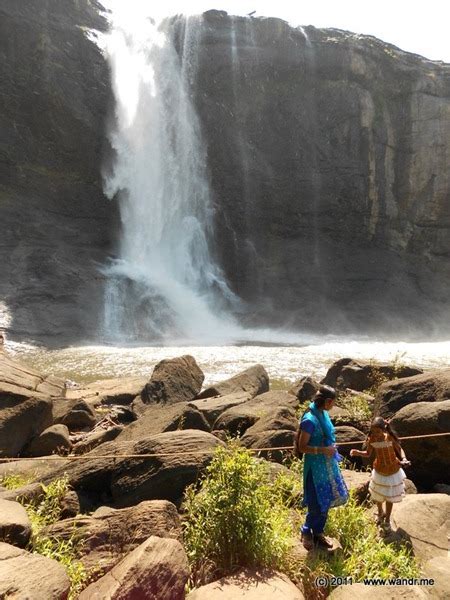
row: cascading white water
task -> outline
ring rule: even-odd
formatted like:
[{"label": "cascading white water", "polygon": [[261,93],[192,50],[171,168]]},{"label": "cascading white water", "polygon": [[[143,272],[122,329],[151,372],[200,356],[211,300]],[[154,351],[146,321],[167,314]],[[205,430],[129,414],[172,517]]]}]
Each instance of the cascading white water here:
[{"label": "cascading white water", "polygon": [[112,174],[105,178],[105,191],[109,198],[119,197],[122,225],[119,256],[105,271],[108,277],[105,308],[105,334],[116,340],[194,339],[203,343],[225,341],[236,334],[237,328],[225,310],[239,301],[229,289],[221,271],[212,258],[209,241],[212,237],[212,211],[204,150],[202,145],[198,120],[190,96],[191,85],[195,82],[197,49],[201,27],[201,17],[185,18],[183,49],[177,53],[171,33],[175,20],[167,21],[158,26],[149,18],[131,20],[117,19],[106,44],[110,61],[116,105],[116,124],[110,135],[110,141],[116,153]]}]

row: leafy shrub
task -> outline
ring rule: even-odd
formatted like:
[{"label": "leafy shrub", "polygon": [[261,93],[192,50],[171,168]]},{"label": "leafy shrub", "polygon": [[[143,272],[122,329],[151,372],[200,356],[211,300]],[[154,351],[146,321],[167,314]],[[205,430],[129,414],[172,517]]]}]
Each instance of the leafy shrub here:
[{"label": "leafy shrub", "polygon": [[[339,406],[340,406],[348,411],[350,420],[357,422],[364,422],[372,419],[372,410],[370,406],[366,395],[357,395],[348,393],[339,395]],[[339,417],[337,417],[335,422],[339,422]]]},{"label": "leafy shrub", "polygon": [[419,576],[419,568],[409,549],[402,545],[392,544],[380,541],[375,523],[363,505],[358,505],[352,493],[346,505],[330,511],[327,523],[327,533],[339,540],[343,548],[344,557],[342,561],[336,561],[333,566],[336,571],[333,575],[351,576],[356,581],[360,581],[366,577],[377,577],[384,578],[403,577],[407,578]]},{"label": "leafy shrub", "polygon": [[270,485],[266,467],[254,458],[248,450],[231,443],[225,448],[218,448],[198,492],[192,485],[187,489],[185,497],[186,518],[185,523],[185,546],[192,570],[192,584],[197,585],[231,572],[238,567],[248,566],[277,568],[281,570],[289,559],[290,550],[294,542],[294,532],[288,509],[282,500],[284,483]]},{"label": "leafy shrub", "polygon": [[43,497],[37,504],[31,503],[25,505],[32,527],[32,534],[28,550],[55,560],[62,564],[66,568],[71,584],[71,588],[69,596],[69,600],[76,598],[88,581],[88,574],[83,565],[78,559],[80,548],[80,542],[76,542],[73,536],[68,540],[59,540],[45,533],[43,529],[59,520],[61,512],[61,501],[69,489],[68,478],[64,477],[53,481],[47,486],[42,484],[44,493]]},{"label": "leafy shrub", "polygon": [[7,489],[11,490],[19,488],[24,486],[35,480],[35,475],[31,474],[28,475],[13,473],[0,477],[0,485]]}]

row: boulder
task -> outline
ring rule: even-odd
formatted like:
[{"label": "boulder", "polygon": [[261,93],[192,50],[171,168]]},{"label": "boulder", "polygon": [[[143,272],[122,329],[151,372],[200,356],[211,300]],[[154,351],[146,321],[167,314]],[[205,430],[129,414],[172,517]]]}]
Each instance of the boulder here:
[{"label": "boulder", "polygon": [[398,379],[383,384],[379,389],[376,395],[374,408],[376,413],[386,418],[390,417],[409,404],[420,402],[439,402],[450,399],[450,369],[444,369],[431,371],[418,375],[399,380]]},{"label": "boulder", "polygon": [[147,410],[134,422],[124,428],[118,437],[118,441],[133,440],[139,440],[150,435],[154,435],[165,432],[187,429],[196,429],[209,432],[210,426],[201,412],[194,406],[189,403],[182,402],[169,405],[155,405],[147,406]]},{"label": "boulder", "polygon": [[214,424],[213,430],[225,430],[232,435],[243,435],[262,418],[261,424],[252,432],[273,429],[286,429],[295,431],[297,427],[297,419],[294,412],[298,402],[294,396],[284,391],[272,391],[257,396],[246,402],[230,408],[223,412]]},{"label": "boulder", "polygon": [[[11,461],[0,463],[0,477],[11,475],[16,475],[29,481],[37,480],[45,474],[55,468],[55,457],[50,457],[46,460],[42,458],[40,460],[26,459],[22,459],[19,461]],[[61,465],[69,462],[59,457],[56,464]]]},{"label": "boulder", "polygon": [[[420,438],[408,440],[402,440],[402,445],[408,458],[412,463],[406,472],[414,481],[426,487],[432,487],[436,482],[450,484],[450,435],[440,437]],[[439,402],[418,402],[404,407],[396,413],[390,423],[400,436],[418,436],[427,434],[444,433],[450,432],[450,399]]]},{"label": "boulder", "polygon": [[428,588],[422,588],[419,586],[409,585],[393,586],[395,585],[372,586],[361,583],[354,583],[351,585],[342,585],[333,590],[329,596],[329,600],[421,600],[425,600],[430,597],[428,594]]},{"label": "boulder", "polygon": [[321,382],[321,383],[339,389],[344,389],[348,388],[358,391],[363,391],[379,386],[381,382],[387,379],[397,379],[411,376],[423,373],[421,369],[405,366],[400,366],[393,364],[376,364],[370,361],[356,360],[349,358],[344,358],[334,362]]},{"label": "boulder", "polygon": [[33,437],[37,436],[48,427],[52,425],[52,400],[39,392],[30,392],[22,387],[7,383],[0,383],[0,457],[14,457],[20,453]]},{"label": "boulder", "polygon": [[69,399],[84,400],[91,406],[112,404],[127,405],[131,404],[135,397],[140,395],[145,385],[148,381],[148,377],[129,377],[125,378],[101,380],[88,384],[81,388],[68,389],[65,396]]},{"label": "boulder", "polygon": [[448,600],[450,597],[450,559],[442,560],[442,556],[438,556],[426,562],[422,569],[424,577],[434,579],[434,586],[427,588],[431,597],[440,600]]},{"label": "boulder", "polygon": [[320,383],[313,379],[312,377],[306,376],[298,380],[288,391],[288,393],[293,394],[299,401],[301,403],[311,400],[320,387]]},{"label": "boulder", "polygon": [[411,544],[415,556],[423,563],[436,557],[446,560],[448,553],[448,542],[447,537],[450,525],[450,498],[444,494],[415,494],[406,496],[401,503],[394,504],[392,516],[392,522],[398,533]]},{"label": "boulder", "polygon": [[142,398],[145,403],[159,403],[168,404],[193,400],[197,395],[201,389],[204,379],[204,375],[193,357],[189,355],[186,355],[172,359],[165,359],[159,362],[155,367],[150,380],[145,386],[142,392]]},{"label": "boulder", "polygon": [[75,516],[81,512],[80,501],[77,493],[73,490],[69,490],[63,497],[60,502],[60,514],[59,518],[62,520],[69,519]]},{"label": "boulder", "polygon": [[180,542],[173,539],[152,536],[136,548],[109,572],[100,579],[86,588],[79,596],[79,600],[122,600],[129,598],[152,600],[185,600],[185,587],[189,574],[189,569],[186,554]]},{"label": "boulder", "polygon": [[304,595],[285,575],[272,570],[257,570],[246,569],[194,590],[186,596],[186,600],[300,600],[304,600]]},{"label": "boulder", "polygon": [[294,443],[295,431],[282,429],[278,430],[269,430],[252,432],[253,426],[241,437],[241,443],[249,449],[264,449],[258,451],[258,456],[281,463],[286,457],[288,451],[284,450],[271,450],[271,448],[288,448],[292,447]]},{"label": "boulder", "polygon": [[206,388],[196,397],[199,399],[220,396],[225,396],[243,392],[248,393],[251,398],[269,391],[269,377],[265,369],[262,365],[257,364],[241,372],[229,379],[220,382],[212,386]]},{"label": "boulder", "polygon": [[5,500],[23,503],[36,502],[41,499],[44,495],[44,491],[40,483],[31,483],[17,488],[11,489],[5,489],[0,492],[0,499]]},{"label": "boulder", "polygon": [[3,384],[11,385],[17,388],[22,389],[22,393],[26,396],[31,396],[37,394],[41,394],[45,397],[61,397],[65,395],[65,380],[56,377],[44,375],[32,368],[13,358],[2,352],[0,355],[0,399],[1,397]]},{"label": "boulder", "polygon": [[349,457],[350,455],[350,449],[355,448],[361,450],[363,445],[360,443],[351,444],[348,442],[361,442],[366,440],[367,435],[355,428],[350,426],[339,425],[335,427],[336,443],[338,447],[339,453],[344,456]]},{"label": "boulder", "polygon": [[143,501],[129,508],[117,509],[106,507],[101,507],[90,516],[80,515],[74,518],[67,519],[57,522],[46,529],[46,533],[62,540],[69,540],[73,535],[77,541],[81,541],[80,550],[80,559],[88,571],[91,569],[108,571],[126,555],[151,536],[165,537],[182,540],[181,523],[175,506],[170,502],[163,500]]},{"label": "boulder", "polygon": [[449,495],[450,495],[450,485],[446,484],[437,484],[433,487],[433,491],[439,493],[443,493]]},{"label": "boulder", "polygon": [[93,409],[83,400],[57,399],[53,401],[53,419],[55,424],[61,423],[67,426],[70,431],[91,430],[97,422],[97,418]]},{"label": "boulder", "polygon": [[[224,444],[218,438],[206,432],[194,430],[168,432],[147,437],[137,441],[121,441],[117,439],[106,443],[83,456],[93,459],[75,461],[61,469],[56,469],[45,476],[42,482],[46,483],[67,473],[70,485],[76,490],[90,495],[93,500],[111,503],[121,507],[133,505],[143,500],[166,499],[175,502],[181,497],[187,485],[195,482],[199,475],[211,460],[215,448]],[[153,456],[139,458],[134,455],[148,454]],[[133,455],[129,459],[123,455]]]},{"label": "boulder", "polygon": [[72,446],[69,436],[69,431],[66,425],[61,424],[57,424],[46,429],[37,437],[32,440],[26,449],[26,454],[37,457],[50,455],[55,453],[60,454],[66,454],[71,450]]},{"label": "boulder", "polygon": [[0,542],[0,598],[43,600],[67,600],[70,588],[70,581],[65,569],[61,564],[54,560],[37,554],[33,554],[5,543]]},{"label": "boulder", "polygon": [[23,548],[27,545],[31,535],[31,524],[27,513],[24,507],[17,502],[0,499],[0,541]]},{"label": "boulder", "polygon": [[342,474],[346,484],[349,491],[353,491],[359,503],[361,503],[368,498],[368,489],[370,473],[368,472],[358,471],[350,469],[341,469]]},{"label": "boulder", "polygon": [[73,448],[73,453],[77,455],[83,454],[106,442],[116,439],[125,428],[121,425],[116,425],[106,429],[102,429],[91,432],[81,441],[75,444]]},{"label": "boulder", "polygon": [[193,401],[189,403],[192,406],[196,407],[203,415],[208,423],[212,427],[215,422],[221,414],[231,407],[240,405],[251,399],[251,395],[247,392],[237,392],[228,395],[215,397],[208,397]]}]

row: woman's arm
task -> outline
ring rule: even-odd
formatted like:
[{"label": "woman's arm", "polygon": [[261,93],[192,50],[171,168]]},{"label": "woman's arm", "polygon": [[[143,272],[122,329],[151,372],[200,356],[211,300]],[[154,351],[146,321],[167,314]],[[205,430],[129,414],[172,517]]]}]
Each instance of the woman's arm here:
[{"label": "woman's arm", "polygon": [[309,446],[308,444],[310,440],[311,434],[303,430],[301,430],[298,446],[299,451],[306,454],[324,454],[330,457],[334,455],[335,451],[335,446]]}]

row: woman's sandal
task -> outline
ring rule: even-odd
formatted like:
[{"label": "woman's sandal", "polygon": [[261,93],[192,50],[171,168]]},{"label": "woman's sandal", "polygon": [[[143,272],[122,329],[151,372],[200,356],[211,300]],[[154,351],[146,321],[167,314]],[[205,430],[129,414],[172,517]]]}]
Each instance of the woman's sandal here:
[{"label": "woman's sandal", "polygon": [[314,536],[314,540],[317,544],[317,545],[322,547],[323,548],[329,549],[333,548],[333,542],[331,542],[322,532],[321,534],[315,535]]},{"label": "woman's sandal", "polygon": [[301,535],[301,540],[304,548],[309,551],[313,549],[314,547],[314,539],[311,533],[307,532],[302,532]]},{"label": "woman's sandal", "polygon": [[377,516],[376,521],[377,526],[383,526],[385,522],[385,516],[386,516],[383,512],[383,514]]}]

